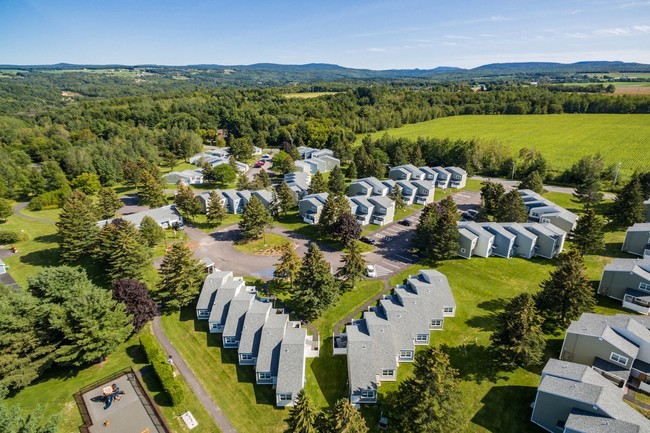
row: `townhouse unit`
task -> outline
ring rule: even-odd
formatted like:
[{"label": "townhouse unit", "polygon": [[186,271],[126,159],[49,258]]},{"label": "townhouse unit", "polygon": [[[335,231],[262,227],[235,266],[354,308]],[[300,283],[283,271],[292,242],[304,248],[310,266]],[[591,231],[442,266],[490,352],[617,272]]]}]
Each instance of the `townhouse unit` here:
[{"label": "townhouse unit", "polygon": [[550,432],[567,433],[650,433],[650,421],[623,401],[624,390],[617,387],[587,366],[551,358],[544,367],[532,408],[531,422]]},{"label": "townhouse unit", "polygon": [[575,227],[578,219],[577,215],[546,199],[532,190],[523,189],[519,191],[526,207],[528,214],[528,219],[533,222],[550,223],[561,229],[569,234]]},{"label": "townhouse unit", "polygon": [[446,171],[450,173],[449,187],[457,189],[464,188],[466,185],[467,177],[467,173],[464,169],[454,166],[449,167],[445,167]]},{"label": "townhouse unit", "polygon": [[395,202],[390,198],[382,196],[372,196],[367,199],[373,206],[373,210],[370,221],[373,224],[379,225],[381,226],[393,222],[395,211]]},{"label": "townhouse unit", "polygon": [[334,355],[347,355],[350,402],[355,405],[377,403],[377,390],[383,381],[397,381],[397,369],[400,363],[414,361],[416,346],[428,345],[430,341],[430,332],[443,329],[445,317],[455,317],[456,305],[446,277],[436,270],[421,270],[419,274],[408,277],[406,284],[395,287],[392,294],[381,299],[376,306],[372,306],[364,313],[362,318],[347,325],[344,333],[339,336],[334,335]]},{"label": "townhouse unit", "polygon": [[422,166],[424,167],[419,167],[419,170],[424,174],[424,178],[423,180],[431,181],[435,185],[437,181],[438,176],[438,172],[437,172],[430,167]]},{"label": "townhouse unit", "polygon": [[200,153],[194,155],[189,158],[189,164],[200,165],[204,161],[220,159],[225,159],[226,161],[230,157],[229,148],[218,148],[214,149],[210,149]]},{"label": "townhouse unit", "polygon": [[[201,204],[203,212],[207,213],[212,201],[210,195],[210,191],[206,191],[196,195]],[[222,206],[226,207],[226,199],[220,190],[216,190],[218,198]]]},{"label": "townhouse unit", "polygon": [[298,201],[308,194],[308,192],[311,180],[311,174],[299,171],[288,173],[284,174],[284,179],[294,195],[294,199]]},{"label": "townhouse unit", "polygon": [[[406,205],[410,205],[414,203],[417,191],[417,187],[410,182],[406,180],[399,180],[395,181],[395,185],[399,186],[401,190],[401,195],[403,200]],[[394,187],[394,185],[391,189],[391,193]]]},{"label": "townhouse unit", "polygon": [[320,149],[312,148],[304,146],[300,146],[296,149],[300,155],[302,159],[309,159],[322,157],[327,156],[334,157],[334,152],[330,149]]},{"label": "townhouse unit", "polygon": [[224,199],[224,204],[227,213],[234,214],[239,214],[243,211],[245,203],[242,196],[239,191],[232,189],[222,190],[221,193]]},{"label": "townhouse unit", "polygon": [[397,181],[403,180],[407,181],[412,180],[424,180],[426,175],[422,170],[418,168],[411,164],[402,165],[393,167],[389,170],[388,178]]},{"label": "townhouse unit", "polygon": [[646,316],[619,314],[612,316],[588,313],[583,313],[578,320],[572,321],[566,332],[560,355],[560,359],[588,366],[619,387],[623,387],[629,382],[633,382],[634,386],[648,392],[650,390],[650,319]]},{"label": "townhouse unit", "polygon": [[562,252],[567,233],[549,223],[544,224],[536,223],[507,223],[487,222],[479,223],[471,221],[464,222],[462,221],[457,223],[459,231],[459,246],[458,255],[468,259],[474,256],[484,257],[495,256],[510,258],[514,256],[528,258],[535,256],[551,259]]},{"label": "townhouse unit", "polygon": [[143,211],[121,216],[114,218],[99,221],[97,224],[100,228],[108,224],[117,219],[121,219],[132,223],[139,228],[143,219],[148,216],[154,219],[154,220],[162,229],[175,228],[183,225],[183,219],[181,215],[178,211],[175,205],[168,205],[158,208],[150,209]]},{"label": "townhouse unit", "polygon": [[302,159],[294,162],[297,171],[312,174],[316,173],[317,171],[326,172],[330,171],[335,167],[340,165],[340,160],[334,156],[334,152],[329,149],[316,149],[303,146],[296,148],[300,154]]},{"label": "townhouse unit", "polygon": [[163,175],[163,180],[168,184],[177,184],[181,182],[187,185],[202,184],[204,181],[203,173],[203,169],[199,168],[194,170],[174,171]]},{"label": "townhouse unit", "polygon": [[637,223],[627,229],[625,239],[622,247],[622,251],[639,256],[650,259],[650,223]]},{"label": "townhouse unit", "polygon": [[323,207],[329,195],[328,193],[320,193],[316,194],[305,195],[299,202],[299,214],[305,223],[312,224],[316,224],[319,222]]},{"label": "townhouse unit", "polygon": [[238,364],[254,366],[255,374],[255,383],[259,385],[273,385],[276,393],[276,403],[278,407],[292,406],[305,383],[305,373],[306,357],[317,357],[319,350],[319,343],[302,328],[300,322],[290,320],[289,315],[273,307],[269,299],[260,297],[254,287],[246,286],[242,277],[233,276],[232,272],[217,271],[206,277],[196,308],[197,320],[208,320],[209,332],[214,333],[221,333],[223,349],[238,349]]},{"label": "townhouse unit", "polygon": [[[224,206],[227,213],[235,214],[243,212],[245,207],[253,196],[258,198],[267,210],[271,208],[273,200],[273,193],[268,190],[245,190],[239,191],[230,189],[232,190],[215,190],[218,194],[221,204]],[[208,210],[211,203],[210,192],[202,192],[197,196],[202,206],[203,211],[207,213]]]},{"label": "townhouse unit", "polygon": [[350,198],[355,210],[354,214],[358,222],[362,227],[371,223],[374,212],[374,203],[370,201],[370,199],[364,196],[354,196]]},{"label": "townhouse unit", "polygon": [[451,173],[443,167],[438,166],[430,168],[437,173],[436,187],[446,189],[449,185],[451,177]]},{"label": "townhouse unit", "polygon": [[434,199],[435,191],[435,182],[431,180],[412,180],[411,183],[416,189],[414,201],[415,204],[424,205],[431,203],[433,203]]},{"label": "townhouse unit", "polygon": [[387,196],[389,193],[389,187],[385,184],[374,177],[368,177],[356,180],[351,183],[348,188],[348,196],[363,196],[367,197],[372,196]]},{"label": "townhouse unit", "polygon": [[622,301],[623,308],[630,309],[642,314],[648,315],[650,312],[650,259],[617,259],[605,266],[598,289],[598,293]]}]

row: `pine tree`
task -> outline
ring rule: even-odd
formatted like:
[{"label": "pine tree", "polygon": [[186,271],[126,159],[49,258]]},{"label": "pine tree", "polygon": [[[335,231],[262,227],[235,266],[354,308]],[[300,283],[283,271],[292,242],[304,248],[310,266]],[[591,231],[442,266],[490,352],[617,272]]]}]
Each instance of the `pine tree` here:
[{"label": "pine tree", "polygon": [[417,144],[416,145],[412,147],[412,151],[410,157],[411,164],[415,165],[417,167],[425,166],[426,162],[423,157],[422,153],[422,149],[421,145]]},{"label": "pine tree", "polygon": [[623,226],[630,226],[645,221],[645,211],[643,201],[643,193],[638,175],[634,175],[631,180],[627,183],[616,197],[611,209],[613,219],[619,224]]},{"label": "pine tree", "polygon": [[325,236],[331,236],[333,233],[333,228],[337,221],[340,214],[339,209],[335,197],[331,194],[329,194],[322,209],[320,217],[318,223],[321,233]]},{"label": "pine tree", "polygon": [[497,330],[490,335],[492,343],[507,362],[525,367],[539,364],[543,361],[544,350],[546,342],[542,327],[543,320],[536,310],[535,303],[532,296],[527,293],[522,293],[509,301],[502,312],[497,315]]},{"label": "pine tree", "polygon": [[296,206],[296,200],[293,192],[285,180],[280,185],[276,190],[277,201],[278,203],[278,212],[283,215],[284,215]]},{"label": "pine tree", "polygon": [[354,161],[351,161],[347,169],[347,178],[350,180],[356,180],[358,175],[357,172],[357,167]]},{"label": "pine tree", "polygon": [[156,302],[151,299],[149,290],[146,284],[132,280],[117,280],[112,287],[112,295],[115,300],[125,304],[127,313],[131,316],[135,334],[143,328],[146,323],[154,318],[158,311],[158,306]]},{"label": "pine tree", "polygon": [[557,327],[565,328],[571,321],[576,319],[584,312],[592,311],[595,305],[595,297],[587,275],[583,257],[578,250],[570,250],[558,256],[559,261],[556,270],[551,273],[550,277],[541,284],[542,290],[535,295],[536,306],[549,328],[555,329]]},{"label": "pine tree", "polygon": [[542,177],[537,170],[533,170],[525,177],[519,185],[517,189],[528,189],[533,191],[539,194],[542,194],[544,189],[543,181]]},{"label": "pine tree", "polygon": [[147,215],[142,220],[140,224],[140,232],[142,236],[146,240],[148,247],[154,247],[158,242],[162,241],[165,237],[164,231],[156,222],[152,217]]},{"label": "pine tree", "polygon": [[343,265],[338,271],[336,275],[338,278],[342,278],[352,288],[354,288],[357,281],[365,278],[366,262],[361,253],[358,243],[355,241],[348,245],[348,253],[342,255],[341,261]]},{"label": "pine tree", "polygon": [[235,173],[239,173],[239,168],[237,164],[237,160],[236,160],[235,156],[231,155],[229,157],[229,165]]},{"label": "pine tree", "polygon": [[526,222],[528,217],[526,206],[518,190],[514,189],[503,195],[498,204],[498,207],[494,215],[496,221],[503,222]]},{"label": "pine tree", "polygon": [[450,366],[449,357],[438,348],[428,347],[416,353],[413,374],[400,384],[398,390],[389,394],[387,400],[391,430],[400,432],[419,433],[442,433],[463,431],[466,423],[463,414],[462,394],[459,389],[458,371]]},{"label": "pine tree", "polygon": [[339,399],[335,404],[330,413],[328,423],[329,425],[328,432],[335,433],[367,433],[369,430],[363,417],[359,411],[350,403],[348,399]]},{"label": "pine tree", "polygon": [[137,186],[139,201],[140,204],[153,208],[157,208],[165,205],[167,202],[164,195],[162,181],[159,175],[156,177],[150,172],[146,170],[139,174]]},{"label": "pine tree", "polygon": [[73,191],[66,199],[59,217],[59,221],[56,224],[60,239],[59,243],[61,251],[61,256],[64,261],[68,263],[73,262],[91,251],[96,241],[99,230],[97,226],[97,220],[96,211],[90,198],[80,191]]},{"label": "pine tree", "polygon": [[416,231],[417,235],[416,240],[416,249],[426,258],[438,261],[452,258],[456,255],[458,247],[458,230],[456,222],[458,221],[457,207],[452,197],[448,196],[438,203],[434,203],[426,206],[420,218]]},{"label": "pine tree", "polygon": [[494,217],[498,211],[502,198],[505,194],[505,189],[503,185],[499,183],[495,183],[488,180],[483,182],[481,187],[482,207],[486,215],[490,217]]},{"label": "pine tree", "polygon": [[199,260],[193,257],[191,252],[187,246],[183,243],[179,242],[172,245],[164,257],[159,272],[160,280],[159,280],[157,296],[164,302],[165,308],[172,310],[177,310],[192,303],[193,300],[198,296],[200,288],[205,278],[205,272]]},{"label": "pine tree", "polygon": [[117,194],[113,188],[106,187],[99,190],[98,195],[98,202],[97,206],[99,219],[103,220],[112,218],[115,214],[117,210],[121,208],[123,205],[122,201],[118,198]]},{"label": "pine tree", "polygon": [[337,212],[339,216],[345,213],[351,213],[350,201],[349,201],[348,197],[342,194],[335,197]]},{"label": "pine tree", "polygon": [[580,181],[575,188],[574,197],[583,204],[592,206],[598,204],[603,198],[603,194],[599,192],[600,190],[600,177],[598,173],[588,172]]},{"label": "pine tree", "polygon": [[333,228],[334,237],[340,241],[345,247],[355,243],[361,236],[362,228],[355,217],[349,212],[345,212],[340,214]]},{"label": "pine tree", "polygon": [[0,430],[4,433],[55,433],[59,432],[59,425],[61,421],[61,414],[46,415],[44,406],[38,405],[33,409],[29,411],[28,415],[23,414],[19,405],[7,406],[4,402],[0,401]]},{"label": "pine tree", "polygon": [[270,213],[256,196],[253,196],[243,211],[241,219],[239,223],[239,228],[243,238],[246,241],[257,239],[263,234],[265,230],[273,227],[273,219]]},{"label": "pine tree", "polygon": [[593,208],[587,207],[579,219],[575,228],[569,235],[569,239],[582,254],[596,254],[605,249],[604,234],[603,229],[605,224],[602,218],[598,216]]},{"label": "pine tree", "polygon": [[246,174],[247,173],[242,173],[237,177],[236,190],[241,191],[253,189],[253,185]]},{"label": "pine tree", "polygon": [[331,193],[337,195],[341,195],[345,193],[346,189],[346,185],[344,175],[342,170],[339,166],[335,166],[332,170],[328,182],[328,188]]},{"label": "pine tree", "polygon": [[262,168],[259,173],[255,174],[254,177],[254,182],[253,182],[257,188],[258,189],[264,189],[269,188],[272,184],[267,172]]},{"label": "pine tree", "polygon": [[402,189],[399,185],[395,185],[392,190],[389,196],[395,203],[395,207],[397,210],[401,210],[405,208],[406,207],[402,194]]},{"label": "pine tree", "polygon": [[294,245],[288,241],[282,248],[282,254],[277,264],[274,273],[274,280],[279,281],[285,281],[289,283],[290,289],[293,289],[295,281],[300,270],[301,265],[301,261],[295,250]]},{"label": "pine tree", "polygon": [[310,185],[308,192],[310,194],[314,194],[319,193],[328,192],[328,188],[327,183],[324,176],[322,172],[318,171],[311,177]]},{"label": "pine tree", "polygon": [[226,215],[226,210],[222,202],[222,197],[216,190],[212,190],[209,195],[209,203],[207,207],[207,211],[206,216],[207,221],[214,226],[220,225],[222,222]]},{"label": "pine tree", "polygon": [[420,255],[426,258],[431,257],[434,239],[433,238],[438,222],[438,215],[435,203],[428,203],[424,208],[420,215],[418,223],[416,226],[416,235],[414,238],[415,247]]},{"label": "pine tree", "polygon": [[286,433],[319,433],[315,427],[317,415],[317,409],[303,388],[299,393],[295,405],[290,410],[287,422],[288,425]]},{"label": "pine tree", "polygon": [[337,282],[331,272],[329,263],[325,260],[324,255],[315,243],[311,243],[306,254],[303,258],[296,283],[296,296],[294,297],[296,305],[296,309],[304,319],[311,321],[318,317],[326,308],[336,303],[339,293]]},{"label": "pine tree", "polygon": [[97,243],[96,256],[103,264],[111,280],[126,279],[140,280],[144,272],[151,264],[152,252],[136,227],[131,223],[119,218],[114,220],[100,231]]}]

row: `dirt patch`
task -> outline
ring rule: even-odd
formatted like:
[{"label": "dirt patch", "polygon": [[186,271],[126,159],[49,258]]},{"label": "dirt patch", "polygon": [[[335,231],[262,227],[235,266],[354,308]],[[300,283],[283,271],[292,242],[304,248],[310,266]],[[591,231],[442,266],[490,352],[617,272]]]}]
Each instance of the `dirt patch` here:
[{"label": "dirt patch", "polygon": [[616,88],[615,93],[616,94],[639,95],[650,95],[650,86],[621,86]]}]

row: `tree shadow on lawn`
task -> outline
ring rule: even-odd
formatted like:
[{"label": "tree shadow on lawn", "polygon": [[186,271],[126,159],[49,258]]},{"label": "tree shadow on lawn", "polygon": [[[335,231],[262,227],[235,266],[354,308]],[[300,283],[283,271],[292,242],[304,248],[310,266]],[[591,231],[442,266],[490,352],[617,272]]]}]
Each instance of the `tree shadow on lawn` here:
[{"label": "tree shadow on lawn", "polygon": [[487,311],[496,312],[500,310],[503,310],[509,301],[509,299],[503,298],[497,298],[495,299],[487,300],[477,304],[477,307]]},{"label": "tree shadow on lawn", "polygon": [[19,258],[20,262],[39,267],[49,267],[61,265],[60,261],[59,248],[55,247],[31,252],[24,255]]},{"label": "tree shadow on lawn", "polygon": [[462,380],[475,382],[479,384],[485,381],[496,382],[497,380],[508,378],[502,372],[506,371],[506,366],[499,362],[494,351],[491,347],[479,345],[475,343],[465,344],[466,345],[452,347],[447,345],[441,346],[441,350],[449,356],[451,366],[459,371],[459,375]]},{"label": "tree shadow on lawn", "polygon": [[481,400],[482,408],[472,417],[471,422],[482,427],[491,432],[498,433],[515,433],[522,432],[541,433],[545,431],[530,422],[530,416],[531,414],[530,405],[535,399],[536,388],[523,386],[493,386]]},{"label": "tree shadow on lawn", "polygon": [[329,406],[333,406],[337,400],[346,394],[347,378],[347,365],[345,356],[334,356],[332,353],[333,338],[331,336],[323,341],[321,345],[319,357],[314,358],[310,366],[313,372],[319,387],[325,398]]},{"label": "tree shadow on lawn", "polygon": [[622,251],[623,243],[621,242],[605,242],[605,249],[599,254],[606,257],[619,258],[632,258],[631,255]]},{"label": "tree shadow on lawn", "polygon": [[498,313],[491,313],[491,314],[480,316],[474,316],[466,320],[465,322],[468,326],[479,329],[483,331],[491,332],[497,329],[497,321]]},{"label": "tree shadow on lawn", "polygon": [[58,244],[59,240],[61,239],[59,235],[55,233],[51,233],[53,234],[42,235],[36,236],[33,240],[40,243],[47,244]]},{"label": "tree shadow on lawn", "polygon": [[146,388],[150,395],[153,395],[154,400],[157,405],[165,407],[171,407],[172,405],[171,400],[168,394],[164,390],[157,375],[152,370],[142,375],[142,380]]}]

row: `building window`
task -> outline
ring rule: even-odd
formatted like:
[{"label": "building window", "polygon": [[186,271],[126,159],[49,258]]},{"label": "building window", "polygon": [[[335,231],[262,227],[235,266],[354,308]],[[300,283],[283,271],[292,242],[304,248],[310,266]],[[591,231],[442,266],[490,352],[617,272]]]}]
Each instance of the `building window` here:
[{"label": "building window", "polygon": [[271,379],[271,373],[269,372],[260,372],[262,373],[258,373],[258,379],[262,380]]},{"label": "building window", "polygon": [[396,372],[392,369],[385,369],[383,370],[382,371],[382,376],[394,376],[394,372]]},{"label": "building window", "polygon": [[403,359],[406,358],[412,358],[413,355],[413,351],[409,350],[400,350],[399,357]]},{"label": "building window", "polygon": [[291,401],[292,399],[292,394],[288,393],[281,393],[283,394],[278,394],[278,400],[281,401]]},{"label": "building window", "polygon": [[224,340],[224,344],[235,344],[237,341],[236,337],[225,337]]},{"label": "building window", "polygon": [[466,253],[466,249],[464,248],[462,248],[460,249],[461,253]]},{"label": "building window", "polygon": [[625,357],[616,353],[612,352],[610,356],[610,360],[618,363],[625,366],[627,363],[628,362],[628,358]]},{"label": "building window", "polygon": [[639,287],[640,290],[646,291],[650,291],[650,283],[640,282]]},{"label": "building window", "polygon": [[240,354],[240,359],[243,360],[252,360],[253,358],[252,354],[248,353],[244,353]]},{"label": "building window", "polygon": [[444,307],[443,309],[443,313],[453,313],[454,309],[453,307]]},{"label": "building window", "polygon": [[372,399],[370,398],[375,398],[375,391],[373,390],[368,390],[366,389],[361,391],[361,397],[363,398]]},{"label": "building window", "polygon": [[436,327],[441,327],[442,325],[442,320],[431,320],[431,325],[429,326]]},{"label": "building window", "polygon": [[429,334],[417,334],[416,337],[416,341],[419,342],[424,342],[428,341]]}]

